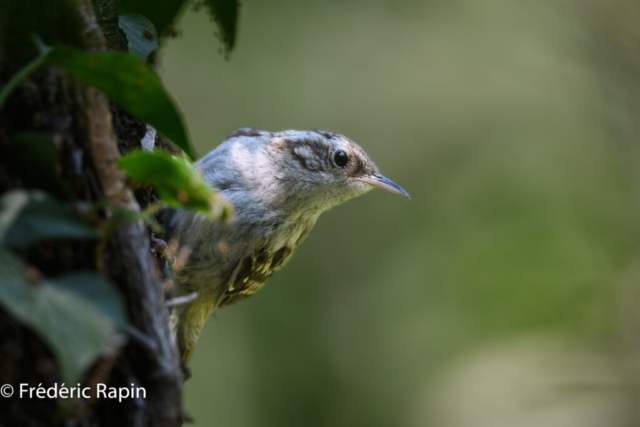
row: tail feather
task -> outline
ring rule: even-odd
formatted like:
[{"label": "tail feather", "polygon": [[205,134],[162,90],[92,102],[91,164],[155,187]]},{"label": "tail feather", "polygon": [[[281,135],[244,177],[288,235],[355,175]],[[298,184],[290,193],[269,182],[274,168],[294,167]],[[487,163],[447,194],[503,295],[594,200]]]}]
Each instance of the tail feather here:
[{"label": "tail feather", "polygon": [[218,295],[214,300],[207,299],[206,302],[199,298],[177,309],[177,317],[176,334],[178,346],[183,364],[187,365],[196,347],[206,322],[213,313],[222,299],[222,295]]}]

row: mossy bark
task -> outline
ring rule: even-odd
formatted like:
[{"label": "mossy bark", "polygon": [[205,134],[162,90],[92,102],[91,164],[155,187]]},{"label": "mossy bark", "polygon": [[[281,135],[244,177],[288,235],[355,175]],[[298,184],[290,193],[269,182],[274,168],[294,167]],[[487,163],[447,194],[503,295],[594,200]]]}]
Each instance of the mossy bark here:
[{"label": "mossy bark", "polygon": [[[116,283],[125,298],[131,329],[127,344],[113,348],[92,368],[82,382],[89,387],[102,382],[117,387],[143,386],[147,393],[146,398],[122,401],[102,399],[55,400],[49,399],[0,399],[0,425],[60,426],[176,426],[182,423],[182,373],[177,352],[171,338],[164,293],[158,267],[150,246],[151,232],[138,220],[121,227],[98,243],[59,242],[55,246],[41,245],[20,254],[28,264],[45,276],[86,269],[100,271]],[[44,66],[24,80],[8,99],[0,112],[0,194],[10,189],[24,186],[24,179],[16,169],[7,167],[13,136],[26,131],[43,132],[51,136],[57,151],[56,168],[70,190],[71,200],[89,205],[108,199],[109,204],[99,210],[97,223],[115,214],[111,206],[139,210],[140,204],[116,164],[122,152],[137,146],[145,131],[145,125],[111,103],[103,93],[86,85],[54,66]],[[63,43],[94,52],[126,49],[126,38],[117,25],[118,0],[63,0],[52,2],[45,0],[6,1],[0,8],[0,86],[37,54],[31,39],[31,33],[38,33],[47,44]],[[23,383],[46,387],[62,382],[50,350],[29,330],[11,319],[8,314],[0,309],[0,383],[16,385]]]}]

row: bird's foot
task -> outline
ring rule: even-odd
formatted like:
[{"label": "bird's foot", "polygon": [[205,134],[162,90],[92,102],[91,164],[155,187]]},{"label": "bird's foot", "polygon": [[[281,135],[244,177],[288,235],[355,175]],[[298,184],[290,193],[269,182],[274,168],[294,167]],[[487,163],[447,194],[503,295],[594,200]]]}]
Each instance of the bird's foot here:
[{"label": "bird's foot", "polygon": [[152,253],[158,253],[168,261],[170,265],[175,264],[176,258],[172,254],[167,243],[162,239],[154,237],[151,239]]}]

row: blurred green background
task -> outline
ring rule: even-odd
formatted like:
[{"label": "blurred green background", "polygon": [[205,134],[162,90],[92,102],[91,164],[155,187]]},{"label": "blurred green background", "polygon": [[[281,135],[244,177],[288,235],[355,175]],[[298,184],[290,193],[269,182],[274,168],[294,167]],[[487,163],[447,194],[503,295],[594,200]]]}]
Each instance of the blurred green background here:
[{"label": "blurred green background", "polygon": [[640,425],[638,408],[640,235],[638,169],[640,126],[640,5],[622,1],[431,0],[427,1],[247,1],[241,10],[238,44],[229,62],[224,60],[207,14],[190,11],[179,21],[180,37],[169,41],[162,52],[160,73],[184,113],[200,155],[216,147],[233,128],[248,126],[272,130],[322,128],[343,133],[363,146],[385,174],[403,186],[414,197],[411,203],[378,190],[327,212],[289,264],[256,297],[221,311],[209,322],[192,361],[193,378],[186,383],[186,409],[202,426],[614,426]]}]

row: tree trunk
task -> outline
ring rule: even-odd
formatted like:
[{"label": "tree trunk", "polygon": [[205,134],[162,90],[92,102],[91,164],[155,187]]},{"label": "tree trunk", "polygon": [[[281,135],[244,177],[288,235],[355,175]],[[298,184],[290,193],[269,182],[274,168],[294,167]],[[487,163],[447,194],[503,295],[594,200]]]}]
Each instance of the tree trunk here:
[{"label": "tree trunk", "polygon": [[[98,382],[117,387],[145,387],[146,398],[119,400],[94,398],[69,400],[7,398],[0,400],[0,426],[176,426],[182,423],[182,373],[177,352],[171,336],[163,288],[156,259],[150,250],[151,232],[140,220],[121,227],[98,243],[62,242],[54,246],[40,245],[20,255],[46,276],[69,271],[96,270],[107,276],[118,286],[126,301],[130,327],[128,341],[102,358],[85,377],[82,385],[93,386]],[[6,153],[14,135],[27,131],[45,132],[51,136],[56,146],[59,173],[71,188],[72,199],[89,204],[109,200],[108,206],[100,209],[99,216],[104,219],[115,215],[111,207],[121,207],[139,212],[140,205],[116,164],[122,150],[138,145],[146,126],[115,105],[101,92],[84,84],[55,66],[45,66],[25,79],[0,110],[0,153]],[[119,2],[110,0],[67,0],[55,1],[26,0],[0,6],[1,21],[0,82],[5,82],[36,53],[29,42],[30,31],[37,32],[49,43],[60,42],[94,52],[126,49],[126,38],[118,26]],[[26,384],[47,387],[63,383],[49,349],[28,329],[12,320],[6,312],[0,311],[0,384]],[[0,169],[0,194],[22,184],[9,173]]]}]

